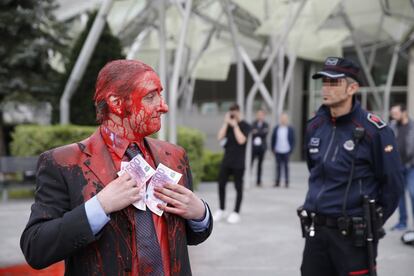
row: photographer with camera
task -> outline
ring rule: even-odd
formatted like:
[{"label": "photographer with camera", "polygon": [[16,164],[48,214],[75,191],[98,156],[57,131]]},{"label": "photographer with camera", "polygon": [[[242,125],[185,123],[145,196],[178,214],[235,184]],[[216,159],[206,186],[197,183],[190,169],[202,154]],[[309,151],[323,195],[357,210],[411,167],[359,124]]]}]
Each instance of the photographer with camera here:
[{"label": "photographer with camera", "polygon": [[243,179],[245,164],[245,155],[247,138],[250,131],[250,125],[242,119],[239,106],[236,104],[232,104],[225,115],[223,124],[218,133],[217,137],[224,150],[224,156],[221,164],[218,182],[219,199],[220,207],[213,216],[214,220],[219,221],[225,217],[225,190],[228,179],[230,175],[233,175],[236,192],[236,201],[234,210],[227,218],[227,222],[234,224],[240,222],[240,215],[239,215],[243,193]]}]

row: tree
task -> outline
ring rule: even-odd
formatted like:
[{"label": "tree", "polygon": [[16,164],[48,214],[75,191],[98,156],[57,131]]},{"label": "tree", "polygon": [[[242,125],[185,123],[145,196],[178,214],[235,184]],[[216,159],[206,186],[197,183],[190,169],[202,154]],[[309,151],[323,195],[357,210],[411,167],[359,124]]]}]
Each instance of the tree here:
[{"label": "tree", "polygon": [[[105,26],[89,63],[77,89],[71,98],[70,109],[70,119],[71,123],[82,125],[91,125],[96,124],[95,107],[92,99],[95,91],[95,85],[96,79],[101,68],[108,62],[115,59],[121,59],[125,58],[122,52],[122,47],[119,39],[112,34],[107,23]],[[96,16],[96,12],[90,15],[87,25],[76,41],[70,56],[68,65],[66,66],[67,70],[65,78],[65,84],[69,77],[73,67],[77,59],[91,27]]]},{"label": "tree", "polygon": [[52,12],[55,7],[56,9],[55,0],[0,0],[0,31],[1,35],[0,46],[0,100],[3,100],[6,96],[19,99],[20,95],[25,94],[24,98],[27,99],[27,94],[36,99],[44,99],[56,95],[58,72],[53,69],[49,63],[49,57],[60,50],[64,45],[64,26],[55,19]]}]

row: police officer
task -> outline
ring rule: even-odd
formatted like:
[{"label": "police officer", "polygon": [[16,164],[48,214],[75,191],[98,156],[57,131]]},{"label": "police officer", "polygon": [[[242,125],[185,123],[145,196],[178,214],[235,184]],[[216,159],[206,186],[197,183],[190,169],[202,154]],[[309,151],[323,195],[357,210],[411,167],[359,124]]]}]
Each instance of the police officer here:
[{"label": "police officer", "polygon": [[299,212],[308,219],[303,220],[305,243],[301,268],[302,275],[308,276],[359,275],[375,275],[375,260],[377,253],[378,237],[373,241],[368,239],[372,253],[371,259],[372,267],[369,266],[367,232],[368,219],[364,218],[363,197],[369,197],[371,203],[374,199],[379,210],[374,215],[377,222],[382,216],[382,221],[372,226],[374,234],[380,233],[383,222],[391,216],[397,206],[403,181],[400,161],[394,136],[390,128],[377,116],[364,110],[354,96],[360,86],[360,67],[351,60],[338,57],[330,57],[325,60],[323,70],[313,75],[313,79],[322,78],[322,105],[314,117],[308,121],[305,140],[306,159],[309,171],[309,187],[303,207]]}]

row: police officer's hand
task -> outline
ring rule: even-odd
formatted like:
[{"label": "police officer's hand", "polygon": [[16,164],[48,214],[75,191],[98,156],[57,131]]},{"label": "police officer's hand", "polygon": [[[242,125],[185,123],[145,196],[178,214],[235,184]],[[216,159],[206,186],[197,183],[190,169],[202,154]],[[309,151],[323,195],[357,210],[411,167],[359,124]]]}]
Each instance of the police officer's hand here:
[{"label": "police officer's hand", "polygon": [[163,187],[154,187],[154,195],[168,204],[166,207],[160,204],[157,207],[166,212],[178,215],[186,219],[199,220],[204,219],[206,212],[206,208],[202,200],[195,195],[192,191],[181,185],[173,184],[167,184]]},{"label": "police officer's hand", "polygon": [[102,190],[97,194],[97,198],[102,207],[104,211],[107,215],[113,212],[118,211],[141,199],[139,193],[140,187],[144,184],[140,184],[126,172],[124,174],[112,181]]}]

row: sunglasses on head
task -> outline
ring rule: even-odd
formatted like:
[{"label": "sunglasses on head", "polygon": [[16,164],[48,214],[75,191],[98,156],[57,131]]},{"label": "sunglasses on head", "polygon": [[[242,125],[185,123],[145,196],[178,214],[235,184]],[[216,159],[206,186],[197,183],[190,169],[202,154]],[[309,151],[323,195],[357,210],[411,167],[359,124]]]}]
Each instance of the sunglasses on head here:
[{"label": "sunglasses on head", "polygon": [[332,86],[340,86],[343,78],[338,78],[334,79],[334,78],[323,77],[322,79],[323,85]]}]

